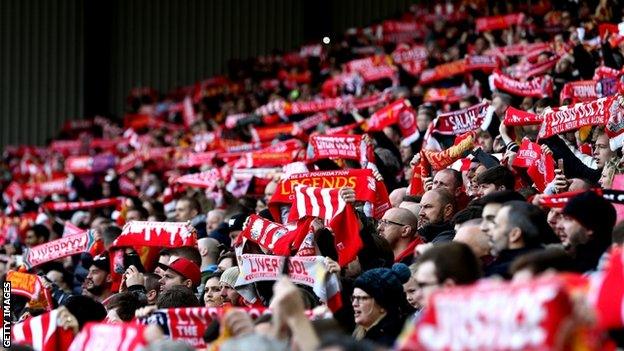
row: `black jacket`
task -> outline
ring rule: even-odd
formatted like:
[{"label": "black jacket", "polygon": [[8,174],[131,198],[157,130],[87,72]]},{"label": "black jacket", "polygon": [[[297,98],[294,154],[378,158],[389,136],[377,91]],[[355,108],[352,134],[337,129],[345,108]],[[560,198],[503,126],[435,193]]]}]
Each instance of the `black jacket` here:
[{"label": "black jacket", "polygon": [[453,225],[449,222],[444,222],[439,224],[430,224],[423,227],[418,231],[420,235],[424,238],[426,242],[434,243],[452,241],[454,237],[455,233]]},{"label": "black jacket", "polygon": [[568,179],[573,178],[577,178],[586,179],[596,184],[601,177],[602,169],[592,169],[583,164],[566,145],[564,141],[556,135],[547,139],[543,139],[542,143],[548,146],[553,153],[554,160],[562,159],[564,164],[564,171],[565,175]]},{"label": "black jacket", "polygon": [[511,277],[509,270],[510,266],[517,257],[535,250],[540,250],[540,248],[522,248],[518,249],[510,249],[501,251],[499,255],[487,266],[485,267],[484,272],[486,277],[499,275],[505,279],[510,279]]},{"label": "black jacket", "polygon": [[391,347],[393,346],[397,338],[401,332],[404,324],[404,318],[401,318],[395,315],[388,314],[377,324],[367,331],[365,335],[365,339],[372,341],[380,345]]}]

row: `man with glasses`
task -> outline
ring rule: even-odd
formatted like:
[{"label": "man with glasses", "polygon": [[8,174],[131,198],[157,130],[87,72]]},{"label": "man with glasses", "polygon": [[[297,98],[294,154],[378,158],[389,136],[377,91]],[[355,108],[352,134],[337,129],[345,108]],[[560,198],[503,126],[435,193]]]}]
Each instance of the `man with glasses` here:
[{"label": "man with glasses", "polygon": [[415,215],[407,209],[401,208],[392,208],[385,212],[378,224],[378,232],[389,244],[394,254],[395,262],[399,262],[409,264],[413,261],[413,254],[415,246],[424,241],[419,239],[417,231],[417,225],[418,221]]}]

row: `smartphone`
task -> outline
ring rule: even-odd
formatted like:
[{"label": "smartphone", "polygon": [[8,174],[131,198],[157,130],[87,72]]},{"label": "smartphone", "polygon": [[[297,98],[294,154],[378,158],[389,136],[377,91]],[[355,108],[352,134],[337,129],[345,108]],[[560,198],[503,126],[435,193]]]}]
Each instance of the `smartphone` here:
[{"label": "smartphone", "polygon": [[139,272],[143,273],[146,271],[145,270],[140,259],[139,255],[135,253],[130,253],[132,254],[125,254],[124,257],[124,269],[128,269],[131,266],[135,266]]},{"label": "smartphone", "polygon": [[564,164],[563,159],[559,159],[558,162],[558,169],[560,169],[562,174],[564,174]]}]

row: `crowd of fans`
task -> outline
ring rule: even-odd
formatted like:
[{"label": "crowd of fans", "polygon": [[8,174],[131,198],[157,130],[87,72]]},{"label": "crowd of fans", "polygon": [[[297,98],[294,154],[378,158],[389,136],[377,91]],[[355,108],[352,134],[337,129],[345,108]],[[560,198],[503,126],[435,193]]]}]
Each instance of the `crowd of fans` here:
[{"label": "crowd of fans", "polygon": [[622,263],[624,185],[622,156],[624,101],[620,95],[624,58],[623,6],[618,0],[510,2],[466,0],[412,6],[409,12],[368,27],[352,29],[328,43],[304,45],[300,50],[231,62],[228,76],[219,76],[163,94],[151,88],[134,88],[127,100],[127,114],[119,119],[99,117],[71,122],[45,147],[21,145],[5,147],[1,160],[0,274],[11,286],[9,313],[12,348],[43,350],[118,349],[177,350],[339,350],[418,349],[429,350],[614,349],[624,345],[622,309],[624,278]]}]

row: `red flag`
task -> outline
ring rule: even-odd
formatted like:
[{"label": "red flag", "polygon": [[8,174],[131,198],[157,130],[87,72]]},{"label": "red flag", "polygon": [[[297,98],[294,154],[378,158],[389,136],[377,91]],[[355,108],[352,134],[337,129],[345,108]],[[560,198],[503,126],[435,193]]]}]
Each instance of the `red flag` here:
[{"label": "red flag", "polygon": [[68,329],[58,328],[57,321],[59,310],[53,310],[38,316],[33,317],[23,322],[15,324],[12,329],[12,340],[14,344],[22,344],[32,346],[34,350],[43,351],[64,351],[68,349],[74,337],[72,330]]}]

